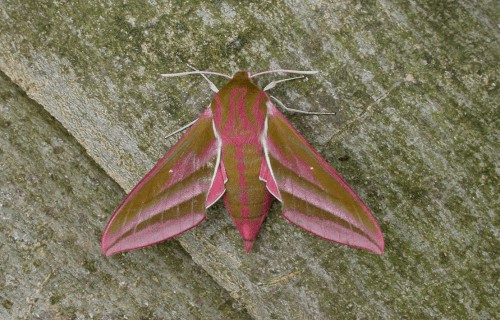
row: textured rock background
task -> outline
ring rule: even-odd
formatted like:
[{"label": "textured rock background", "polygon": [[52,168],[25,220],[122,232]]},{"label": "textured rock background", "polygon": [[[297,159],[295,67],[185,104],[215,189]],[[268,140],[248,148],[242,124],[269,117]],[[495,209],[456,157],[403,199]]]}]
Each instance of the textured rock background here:
[{"label": "textured rock background", "polygon": [[[259,319],[400,318],[487,319],[498,317],[499,230],[498,167],[499,4],[495,1],[353,1],[277,2],[192,1],[81,3],[21,1],[0,1],[0,221],[0,316],[4,318],[157,319],[180,318]],[[282,219],[277,202],[266,220],[252,252],[246,256],[239,236],[221,203],[210,209],[205,223],[174,240],[153,247],[107,258],[100,253],[99,238],[108,218],[125,195],[179,137],[163,138],[166,134],[198,117],[213,95],[201,77],[161,79],[159,73],[185,71],[187,62],[204,69],[228,73],[247,68],[255,72],[276,68],[316,69],[322,72],[306,81],[287,82],[271,92],[290,107],[314,111],[336,111],[336,116],[307,116],[288,114],[289,119],[358,192],[373,211],[385,235],[386,252],[381,256],[331,243],[303,232]],[[257,79],[262,87],[278,75]],[[219,87],[225,79],[211,77]]]}]

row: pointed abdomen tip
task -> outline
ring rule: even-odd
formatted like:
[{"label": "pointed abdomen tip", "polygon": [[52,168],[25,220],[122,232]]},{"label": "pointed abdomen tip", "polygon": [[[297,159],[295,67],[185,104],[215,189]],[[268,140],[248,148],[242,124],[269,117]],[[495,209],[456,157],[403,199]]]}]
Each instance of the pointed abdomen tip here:
[{"label": "pointed abdomen tip", "polygon": [[253,246],[254,245],[254,241],[252,241],[244,240],[244,244],[246,253],[250,253],[249,252]]}]

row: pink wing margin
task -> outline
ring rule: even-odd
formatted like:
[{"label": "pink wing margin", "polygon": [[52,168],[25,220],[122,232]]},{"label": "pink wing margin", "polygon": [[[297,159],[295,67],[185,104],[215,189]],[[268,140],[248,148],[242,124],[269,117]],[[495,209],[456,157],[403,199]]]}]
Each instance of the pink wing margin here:
[{"label": "pink wing margin", "polygon": [[194,124],[127,196],[111,217],[104,232],[101,242],[103,253],[107,256],[128,250],[137,249],[157,243],[173,237],[194,227],[206,218],[206,208],[212,204],[221,197],[225,190],[224,185],[225,173],[220,165],[220,143],[213,128],[211,108],[207,108]]},{"label": "pink wing margin", "polygon": [[270,192],[282,202],[283,209],[282,214],[292,223],[310,232],[326,239],[351,246],[369,250],[380,255],[384,249],[384,240],[380,229],[371,212],[359,197],[343,179],[309,144],[277,109],[268,101],[267,129],[262,138],[266,160],[261,169],[261,178],[265,181]]}]

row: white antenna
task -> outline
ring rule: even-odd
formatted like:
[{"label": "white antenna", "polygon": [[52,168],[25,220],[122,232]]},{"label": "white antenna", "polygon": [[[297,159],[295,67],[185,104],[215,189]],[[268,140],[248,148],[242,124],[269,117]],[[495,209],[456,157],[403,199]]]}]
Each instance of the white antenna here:
[{"label": "white antenna", "polygon": [[290,73],[295,74],[310,75],[318,73],[319,71],[312,70],[310,71],[293,70],[283,69],[274,69],[276,70],[271,70],[258,73],[252,75],[251,78],[255,78],[254,77],[266,74],[277,73]]}]

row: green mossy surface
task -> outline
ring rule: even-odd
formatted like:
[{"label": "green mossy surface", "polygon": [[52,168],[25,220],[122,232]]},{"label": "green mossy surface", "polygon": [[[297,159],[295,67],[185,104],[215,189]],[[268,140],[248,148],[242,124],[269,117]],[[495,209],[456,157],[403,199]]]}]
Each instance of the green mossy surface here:
[{"label": "green mossy surface", "polygon": [[[280,2],[205,1],[123,2],[6,1],[0,4],[0,70],[4,75],[1,81],[0,148],[1,172],[0,313],[3,317],[122,318],[190,318],[321,319],[387,318],[394,319],[490,319],[498,317],[499,224],[498,213],[498,118],[499,4],[494,1],[390,1]],[[274,204],[251,253],[245,256],[241,240],[222,204],[212,206],[204,223],[174,241],[105,259],[100,253],[99,239],[107,219],[124,195],[122,189],[129,191],[177,139],[162,137],[198,117],[213,95],[201,77],[161,78],[160,73],[186,71],[186,64],[229,74],[242,68],[257,72],[273,68],[314,69],[322,71],[306,81],[286,82],[271,92],[289,107],[315,111],[336,111],[336,117],[288,115],[290,120],[313,146],[345,177],[373,211],[383,230],[387,251],[381,256],[327,242],[291,226],[281,216],[279,203]],[[257,80],[263,86],[279,76],[266,76]],[[223,86],[225,79],[212,77],[217,86]]]}]

